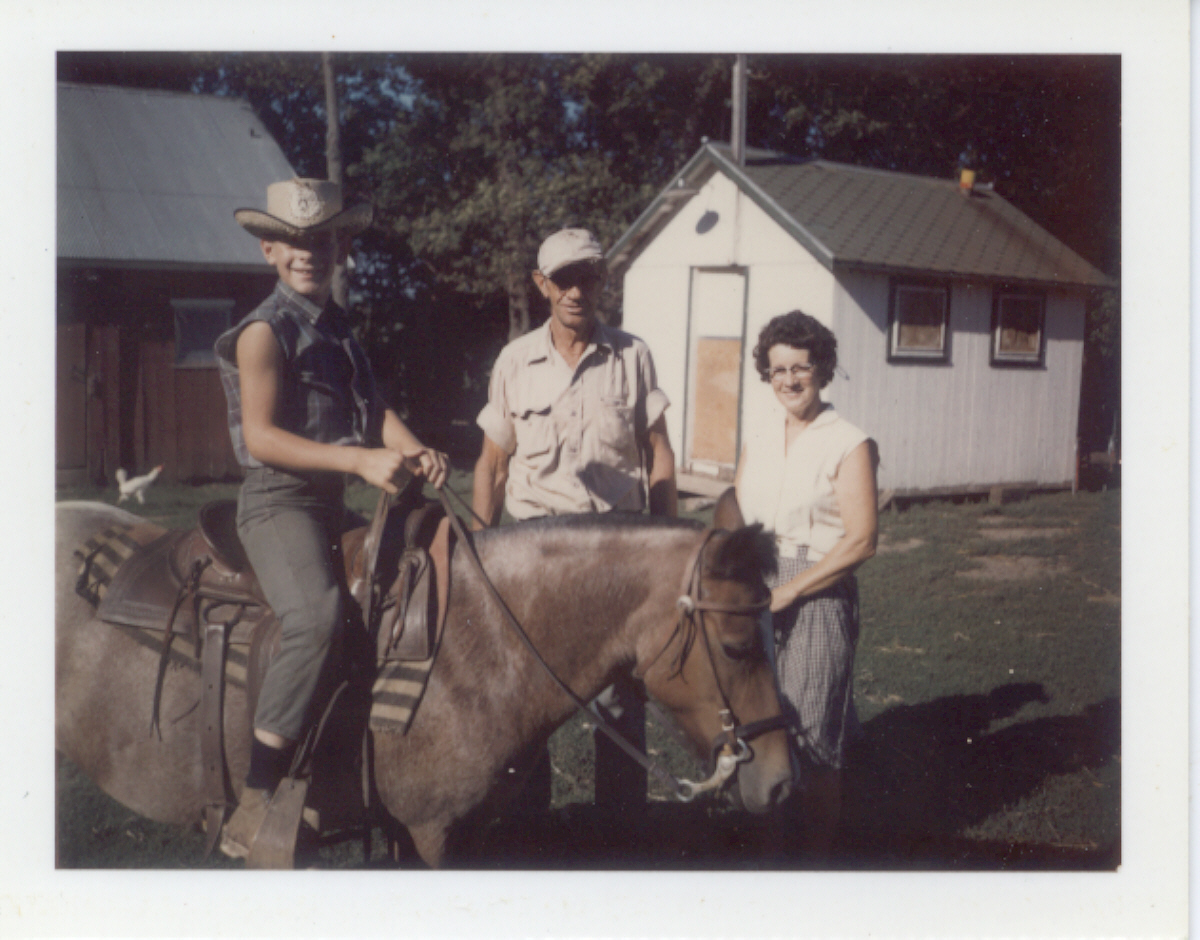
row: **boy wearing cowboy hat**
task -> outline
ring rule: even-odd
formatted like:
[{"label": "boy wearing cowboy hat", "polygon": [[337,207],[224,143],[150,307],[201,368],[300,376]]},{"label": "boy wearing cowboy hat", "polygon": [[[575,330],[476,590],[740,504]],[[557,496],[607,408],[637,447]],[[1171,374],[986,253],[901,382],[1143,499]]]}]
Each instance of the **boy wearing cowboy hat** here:
[{"label": "boy wearing cowboy hat", "polygon": [[228,405],[229,426],[234,449],[245,475],[238,501],[238,532],[268,602],[281,622],[281,649],[268,668],[255,712],[250,768],[239,805],[223,831],[221,850],[238,858],[248,854],[278,782],[288,773],[294,745],[309,720],[318,685],[342,622],[342,594],[336,574],[335,550],[343,528],[345,474],[353,474],[393,494],[408,471],[423,475],[440,488],[449,470],[445,455],[425,447],[378,395],[368,360],[351,332],[346,314],[331,298],[335,266],[347,258],[351,238],[371,224],[371,205],[359,204],[344,208],[339,184],[298,178],[269,185],[266,212],[245,208],[235,211],[237,223],[260,239],[261,251],[280,279],[270,297],[216,341],[215,349]]}]

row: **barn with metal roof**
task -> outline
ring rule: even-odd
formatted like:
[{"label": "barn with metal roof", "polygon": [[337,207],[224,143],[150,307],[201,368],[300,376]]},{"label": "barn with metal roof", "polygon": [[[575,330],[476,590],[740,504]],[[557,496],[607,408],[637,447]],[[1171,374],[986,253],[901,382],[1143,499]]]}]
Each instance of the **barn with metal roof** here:
[{"label": "barn with metal roof", "polygon": [[775,315],[799,308],[829,326],[838,338],[839,371],[822,396],[875,438],[881,454],[880,486],[899,495],[985,491],[996,486],[1069,487],[1073,477],[1087,293],[1115,283],[998,194],[964,174],[960,179],[929,178],[749,149],[740,163],[725,144],[705,143],[608,253],[610,270],[623,280],[623,326],[652,345],[661,385],[675,405],[666,414],[685,489],[718,491],[731,479],[745,436],[778,405],[754,369],[753,348],[759,331]]},{"label": "barn with metal roof", "polygon": [[57,98],[57,319],[58,323],[57,476],[60,483],[111,481],[117,466],[138,473],[162,463],[164,477],[174,479],[222,478],[238,472],[226,426],[224,398],[210,350],[215,336],[255,306],[271,289],[275,278],[255,241],[234,222],[234,209],[263,204],[268,183],[295,175],[280,147],[245,101],[217,96],[59,82]]}]

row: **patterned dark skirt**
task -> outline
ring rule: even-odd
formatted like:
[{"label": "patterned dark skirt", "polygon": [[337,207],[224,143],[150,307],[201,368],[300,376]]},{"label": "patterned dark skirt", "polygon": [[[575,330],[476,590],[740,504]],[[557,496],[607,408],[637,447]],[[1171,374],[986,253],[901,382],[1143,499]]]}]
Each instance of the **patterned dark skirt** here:
[{"label": "patterned dark skirt", "polygon": [[[841,769],[847,745],[860,731],[853,701],[853,665],[859,630],[858,588],[852,574],[818,595],[804,599],[771,616],[775,642],[776,673],[784,706],[797,729],[795,739],[800,755],[815,765]],[[778,557],[779,572],[767,582],[771,588],[781,585],[813,565],[802,546],[796,558]]]}]

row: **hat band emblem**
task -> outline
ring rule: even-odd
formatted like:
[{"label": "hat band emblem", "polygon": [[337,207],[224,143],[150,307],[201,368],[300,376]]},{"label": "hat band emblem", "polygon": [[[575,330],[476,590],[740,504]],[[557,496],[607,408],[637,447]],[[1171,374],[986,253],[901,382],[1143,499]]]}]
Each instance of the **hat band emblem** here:
[{"label": "hat band emblem", "polygon": [[321,201],[319,195],[311,189],[304,187],[296,187],[293,191],[291,199],[291,208],[295,218],[302,221],[310,221],[319,215],[321,211]]}]

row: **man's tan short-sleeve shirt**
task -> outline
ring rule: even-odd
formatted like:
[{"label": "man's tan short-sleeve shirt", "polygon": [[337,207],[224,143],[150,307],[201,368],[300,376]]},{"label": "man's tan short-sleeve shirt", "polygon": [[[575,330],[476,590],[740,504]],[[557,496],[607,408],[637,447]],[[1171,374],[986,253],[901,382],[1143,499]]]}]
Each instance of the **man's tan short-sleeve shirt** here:
[{"label": "man's tan short-sleeve shirt", "polygon": [[487,436],[510,455],[506,506],[511,516],[518,520],[548,515],[619,510],[641,511],[645,505],[646,473],[642,454],[648,430],[670,404],[664,392],[658,388],[652,358],[645,342],[597,322],[593,342],[572,370],[553,347],[548,324],[510,343],[502,350],[493,367],[488,402],[476,420]]}]

